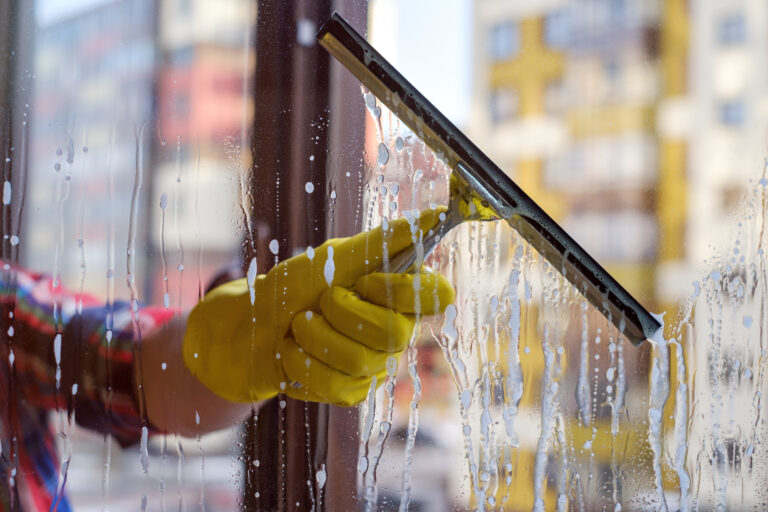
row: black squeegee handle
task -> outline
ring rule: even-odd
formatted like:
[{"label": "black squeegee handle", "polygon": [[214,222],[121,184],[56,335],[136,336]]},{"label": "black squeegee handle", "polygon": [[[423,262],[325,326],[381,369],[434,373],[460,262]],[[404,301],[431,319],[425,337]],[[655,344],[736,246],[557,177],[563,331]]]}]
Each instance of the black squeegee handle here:
[{"label": "black squeegee handle", "polygon": [[636,346],[654,335],[661,327],[660,323],[550,217],[412,85],[336,12],[319,30],[316,37],[327,50],[346,67],[384,104],[454,170],[454,175],[474,190],[482,189],[480,197],[493,197],[492,203],[497,214],[511,225]]}]

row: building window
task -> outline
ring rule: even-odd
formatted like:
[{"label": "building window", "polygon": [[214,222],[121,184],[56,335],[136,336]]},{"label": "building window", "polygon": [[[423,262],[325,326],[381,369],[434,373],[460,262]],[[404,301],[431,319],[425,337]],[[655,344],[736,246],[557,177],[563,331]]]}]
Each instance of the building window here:
[{"label": "building window", "polygon": [[177,13],[179,16],[188,17],[191,13],[192,9],[191,8],[191,0],[179,0]]},{"label": "building window", "polygon": [[195,56],[195,51],[194,47],[187,47],[171,52],[168,57],[169,64],[175,67],[181,68],[185,68],[190,67],[194,60]]},{"label": "building window", "polygon": [[177,92],[174,96],[172,102],[174,115],[178,118],[186,118],[189,114],[190,101],[189,96],[186,92]]},{"label": "building window", "polygon": [[718,22],[717,33],[718,40],[720,44],[726,46],[740,44],[746,40],[746,21],[743,14],[733,14],[723,18]]},{"label": "building window", "polygon": [[612,83],[616,81],[620,76],[620,65],[619,61],[615,58],[611,58],[606,59],[603,63],[603,68],[605,76],[607,81]]},{"label": "building window", "polygon": [[497,61],[506,60],[511,58],[517,54],[519,50],[519,26],[514,22],[508,21],[492,26],[490,36],[489,53],[492,60]]},{"label": "building window", "polygon": [[[611,262],[652,262],[657,251],[657,223],[652,213],[628,208],[608,208],[602,211],[588,211],[573,213],[564,219],[563,224],[567,232],[582,244],[587,251],[600,261]],[[599,205],[601,196],[596,196],[593,202],[593,206]]]},{"label": "building window", "polygon": [[743,102],[739,100],[724,102],[719,107],[719,121],[724,125],[734,127],[742,126],[746,117],[746,110]]},{"label": "building window", "polygon": [[500,88],[492,91],[490,95],[490,107],[491,117],[494,124],[498,124],[510,120],[516,116],[518,109],[518,96],[515,90],[508,88]]},{"label": "building window", "polygon": [[626,4],[625,0],[608,0],[606,7],[607,7],[608,21],[613,25],[622,25],[626,18]]},{"label": "building window", "polygon": [[563,9],[553,12],[547,15],[544,22],[544,35],[547,46],[557,49],[563,49],[567,48],[570,42],[571,30],[571,19],[567,10]]},{"label": "building window", "polygon": [[545,106],[546,112],[552,115],[562,115],[567,105],[568,96],[568,92],[563,81],[561,80],[556,80],[547,83],[545,91]]},{"label": "building window", "polygon": [[618,98],[624,90],[621,79],[622,69],[620,61],[612,56],[602,62],[603,74],[605,81],[605,93],[610,98]]}]

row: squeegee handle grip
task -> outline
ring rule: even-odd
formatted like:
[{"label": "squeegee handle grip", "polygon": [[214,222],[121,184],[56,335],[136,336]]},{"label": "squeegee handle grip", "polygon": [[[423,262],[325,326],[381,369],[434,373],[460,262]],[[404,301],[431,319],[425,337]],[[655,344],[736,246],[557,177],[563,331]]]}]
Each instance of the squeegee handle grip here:
[{"label": "squeegee handle grip", "polygon": [[420,243],[415,243],[399,253],[390,262],[386,270],[393,273],[416,272],[426,258],[430,255],[444,235],[458,223],[452,215],[447,215],[444,220],[439,221],[431,230],[432,234],[426,238]]}]

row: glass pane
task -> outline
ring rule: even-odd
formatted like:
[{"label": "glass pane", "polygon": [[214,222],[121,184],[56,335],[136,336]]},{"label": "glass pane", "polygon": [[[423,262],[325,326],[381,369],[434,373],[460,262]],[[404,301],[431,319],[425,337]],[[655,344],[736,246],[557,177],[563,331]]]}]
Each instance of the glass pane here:
[{"label": "glass pane", "polygon": [[[507,3],[479,0],[457,7],[472,9],[468,24],[453,22],[454,10],[443,17],[446,23],[411,34],[406,29],[413,15],[406,3],[378,0],[389,9],[387,17],[372,17],[373,44],[380,33],[398,29],[399,51],[385,45],[383,53],[551,215],[649,309],[665,314],[663,336],[635,348],[546,262],[503,223],[469,223],[453,230],[427,262],[451,278],[457,289],[456,307],[443,317],[422,323],[421,341],[401,363],[394,390],[363,409],[363,431],[372,433],[360,456],[376,459],[380,432],[389,432],[375,480],[367,460],[362,464],[368,500],[382,510],[399,508],[505,510],[634,510],[749,509],[761,507],[763,412],[759,405],[765,385],[760,373],[763,336],[757,325],[763,297],[764,146],[748,133],[765,123],[756,108],[765,85],[746,71],[749,60],[765,52],[752,37],[760,21],[733,6],[721,8],[713,3],[592,1]],[[374,166],[375,147],[369,143],[369,162],[386,187],[390,176],[417,176],[430,167],[442,185],[448,172],[423,145],[409,146],[409,131],[396,123],[394,129],[368,130],[391,150],[400,136],[417,156],[391,159],[384,168]],[[519,27],[520,45],[506,61],[492,52],[501,26]],[[431,41],[440,40],[455,59],[451,67],[432,65],[425,74],[426,61],[441,61]],[[471,92],[462,100],[442,102],[444,88],[460,89],[463,80],[471,81]],[[379,215],[393,215],[380,189],[373,196]],[[472,57],[462,57],[461,44],[472,48]],[[380,119],[392,123],[385,109]]]},{"label": "glass pane", "polygon": [[[275,378],[266,392],[274,401],[239,396],[234,388],[251,391],[266,369],[285,368],[280,351],[261,352],[262,343],[296,346],[293,322],[320,313],[319,292],[272,337],[254,335],[321,278],[329,286],[351,263],[318,244],[448,206],[451,168],[342,67],[318,67],[314,34],[321,20],[312,2],[258,3],[288,13],[276,33],[298,49],[284,60],[257,53],[257,3],[250,0],[84,0],[73,2],[13,0],[0,5],[0,54],[7,71],[0,79],[0,148],[3,160],[0,381],[0,508],[77,510],[232,509],[501,510],[748,510],[764,508],[765,275],[765,81],[757,64],[766,61],[765,8],[754,3],[600,0],[501,2],[494,0],[360,1],[371,42],[649,310],[663,314],[664,330],[636,348],[537,252],[503,221],[466,222],[449,232],[424,262],[454,285],[457,299],[442,315],[420,315],[407,349],[391,358],[357,407],[317,407],[285,398],[315,392],[328,382]],[[216,373],[226,384],[191,375],[198,352],[183,359],[188,314],[215,285],[239,283],[238,307],[220,308],[207,325],[238,331],[229,341],[250,343],[238,352],[220,340],[209,356],[236,355]],[[257,275],[291,256],[326,264],[318,274],[271,271],[291,284],[256,298]],[[256,77],[283,77],[283,90],[264,92]],[[257,63],[275,67],[260,76]],[[276,110],[266,123],[256,114]],[[260,146],[271,132],[277,143]]]},{"label": "glass pane", "polygon": [[232,510],[241,498],[241,484],[230,476],[237,466],[234,428],[244,413],[221,424],[230,429],[206,436],[205,404],[188,404],[184,430],[151,423],[141,409],[147,406],[147,396],[135,395],[133,384],[145,385],[149,395],[162,388],[167,408],[176,408],[174,384],[181,360],[156,360],[156,367],[138,368],[139,346],[158,335],[177,345],[173,327],[219,274],[233,266],[237,274],[242,232],[240,182],[250,157],[244,134],[252,116],[252,100],[245,92],[254,65],[248,39],[256,9],[246,0],[228,0],[214,5],[203,2],[97,1],[79,2],[11,2],[8,28],[16,38],[16,74],[12,83],[13,135],[2,142],[6,153],[4,206],[4,297],[15,286],[14,310],[4,309],[5,341],[2,354],[16,370],[12,377],[3,366],[3,380],[11,383],[15,396],[4,400],[16,422],[3,423],[0,508],[12,497],[14,482],[23,510],[43,509],[49,500],[61,510],[135,510],[140,507],[205,508],[209,510]]}]

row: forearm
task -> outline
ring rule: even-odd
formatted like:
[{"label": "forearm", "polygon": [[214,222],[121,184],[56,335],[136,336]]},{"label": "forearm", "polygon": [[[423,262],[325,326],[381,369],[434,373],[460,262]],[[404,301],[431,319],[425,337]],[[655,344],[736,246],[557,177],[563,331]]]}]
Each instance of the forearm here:
[{"label": "forearm", "polygon": [[140,368],[138,364],[136,382],[143,388],[146,407],[147,419],[158,430],[190,437],[232,426],[247,417],[252,408],[251,404],[233,403],[219,397],[204,386],[187,369],[182,358],[182,344],[186,323],[186,315],[174,317],[165,325],[148,334],[142,342]]}]

